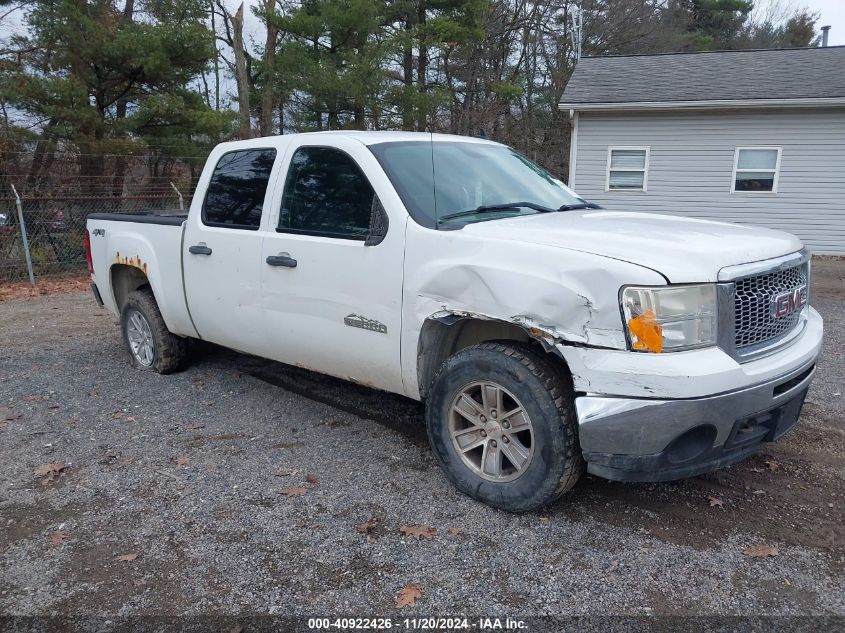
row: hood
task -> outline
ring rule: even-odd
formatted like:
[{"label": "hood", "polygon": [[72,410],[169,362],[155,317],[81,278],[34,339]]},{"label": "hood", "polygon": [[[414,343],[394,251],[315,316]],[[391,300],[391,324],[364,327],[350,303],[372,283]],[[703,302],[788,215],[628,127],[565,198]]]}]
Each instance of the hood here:
[{"label": "hood", "polygon": [[794,235],[770,229],[684,217],[645,213],[586,210],[532,215],[468,224],[462,230],[480,237],[504,239],[559,247],[599,255],[640,265],[658,271],[672,283],[716,282],[719,269],[723,267],[774,258],[801,250],[803,244]]}]

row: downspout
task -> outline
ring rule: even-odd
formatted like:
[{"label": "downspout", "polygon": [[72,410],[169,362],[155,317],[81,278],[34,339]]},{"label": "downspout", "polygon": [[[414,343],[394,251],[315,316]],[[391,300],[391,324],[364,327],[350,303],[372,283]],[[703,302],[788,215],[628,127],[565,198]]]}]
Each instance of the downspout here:
[{"label": "downspout", "polygon": [[574,181],[576,172],[577,150],[578,128],[579,112],[570,108],[569,113],[571,129],[570,142],[569,168],[568,175],[568,184],[569,188],[575,190],[575,183]]}]

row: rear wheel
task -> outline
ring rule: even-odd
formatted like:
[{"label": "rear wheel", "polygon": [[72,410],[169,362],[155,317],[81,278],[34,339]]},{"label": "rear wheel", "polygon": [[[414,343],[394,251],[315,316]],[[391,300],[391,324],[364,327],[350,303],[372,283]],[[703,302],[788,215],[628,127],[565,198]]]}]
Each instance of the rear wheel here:
[{"label": "rear wheel", "polygon": [[543,356],[525,346],[508,343],[485,343],[462,350],[444,363],[435,380],[427,402],[426,415],[429,438],[435,455],[452,483],[465,494],[492,506],[514,512],[528,511],[545,505],[560,497],[577,482],[585,468],[577,442],[577,429],[571,387],[560,371]]},{"label": "rear wheel", "polygon": [[162,374],[172,373],[184,367],[188,354],[188,344],[187,339],[172,334],[166,327],[151,290],[144,288],[131,292],[121,313],[121,327],[123,338],[133,365],[138,368],[153,371]]}]

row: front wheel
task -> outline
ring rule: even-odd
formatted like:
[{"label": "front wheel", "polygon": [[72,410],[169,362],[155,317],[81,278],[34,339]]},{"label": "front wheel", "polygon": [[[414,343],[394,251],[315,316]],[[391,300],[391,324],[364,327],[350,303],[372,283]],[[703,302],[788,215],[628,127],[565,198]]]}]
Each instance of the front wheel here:
[{"label": "front wheel", "polygon": [[464,349],[445,362],[435,379],[426,404],[426,422],[432,449],[446,475],[459,490],[484,503],[511,512],[528,511],[549,504],[573,487],[585,470],[577,440],[577,428],[571,388],[559,370],[544,357],[526,346],[508,343],[485,343]]},{"label": "front wheel", "polygon": [[182,368],[186,363],[188,351],[187,340],[173,334],[167,329],[152,292],[146,288],[131,292],[121,312],[121,328],[124,342],[130,355],[131,362],[135,367],[163,374],[172,373]]}]

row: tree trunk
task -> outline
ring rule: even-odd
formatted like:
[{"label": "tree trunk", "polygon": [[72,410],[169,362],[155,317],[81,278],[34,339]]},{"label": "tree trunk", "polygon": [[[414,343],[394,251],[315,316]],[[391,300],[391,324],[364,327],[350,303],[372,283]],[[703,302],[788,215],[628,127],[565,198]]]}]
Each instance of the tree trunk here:
[{"label": "tree trunk", "polygon": [[212,32],[215,39],[214,42],[214,65],[215,87],[215,110],[220,111],[220,56],[217,41],[217,35],[216,20],[213,0],[210,0],[210,11]]},{"label": "tree trunk", "polygon": [[417,114],[417,131],[425,131],[427,126],[428,105],[425,96],[427,92],[427,85],[426,81],[428,57],[428,51],[424,36],[424,29],[426,21],[426,0],[418,0],[418,49],[417,72],[417,84],[420,97]]},{"label": "tree trunk", "polygon": [[232,37],[233,53],[235,60],[235,66],[234,70],[238,95],[239,123],[239,130],[241,138],[250,138],[252,134],[250,112],[249,86],[245,53],[243,43],[244,6],[242,2],[237,11],[234,15],[228,13],[228,18],[232,28]]},{"label": "tree trunk", "polygon": [[412,131],[414,128],[414,119],[413,104],[411,97],[413,82],[413,51],[411,47],[413,28],[412,20],[409,17],[405,22],[405,27],[407,42],[403,54],[403,83],[405,91],[402,103],[402,129],[406,131]]},{"label": "tree trunk", "polygon": [[29,190],[35,189],[37,186],[42,174],[48,172],[55,156],[52,136],[57,123],[56,119],[51,119],[45,127],[39,140],[36,144],[26,181],[25,188]]},{"label": "tree trunk", "polygon": [[266,34],[264,54],[264,80],[262,88],[261,103],[260,132],[262,136],[268,136],[272,134],[275,94],[275,85],[274,67],[278,30],[273,19],[275,15],[275,0],[264,0],[264,6],[266,26]]},{"label": "tree trunk", "polygon": [[[127,163],[125,156],[116,156],[114,163],[114,169],[112,181],[112,196],[119,197],[123,195],[124,180]],[[128,24],[133,21],[134,13],[135,0],[126,0],[122,17],[124,24]],[[116,120],[119,121],[126,118],[128,102],[126,98],[120,98],[116,104]]]}]

